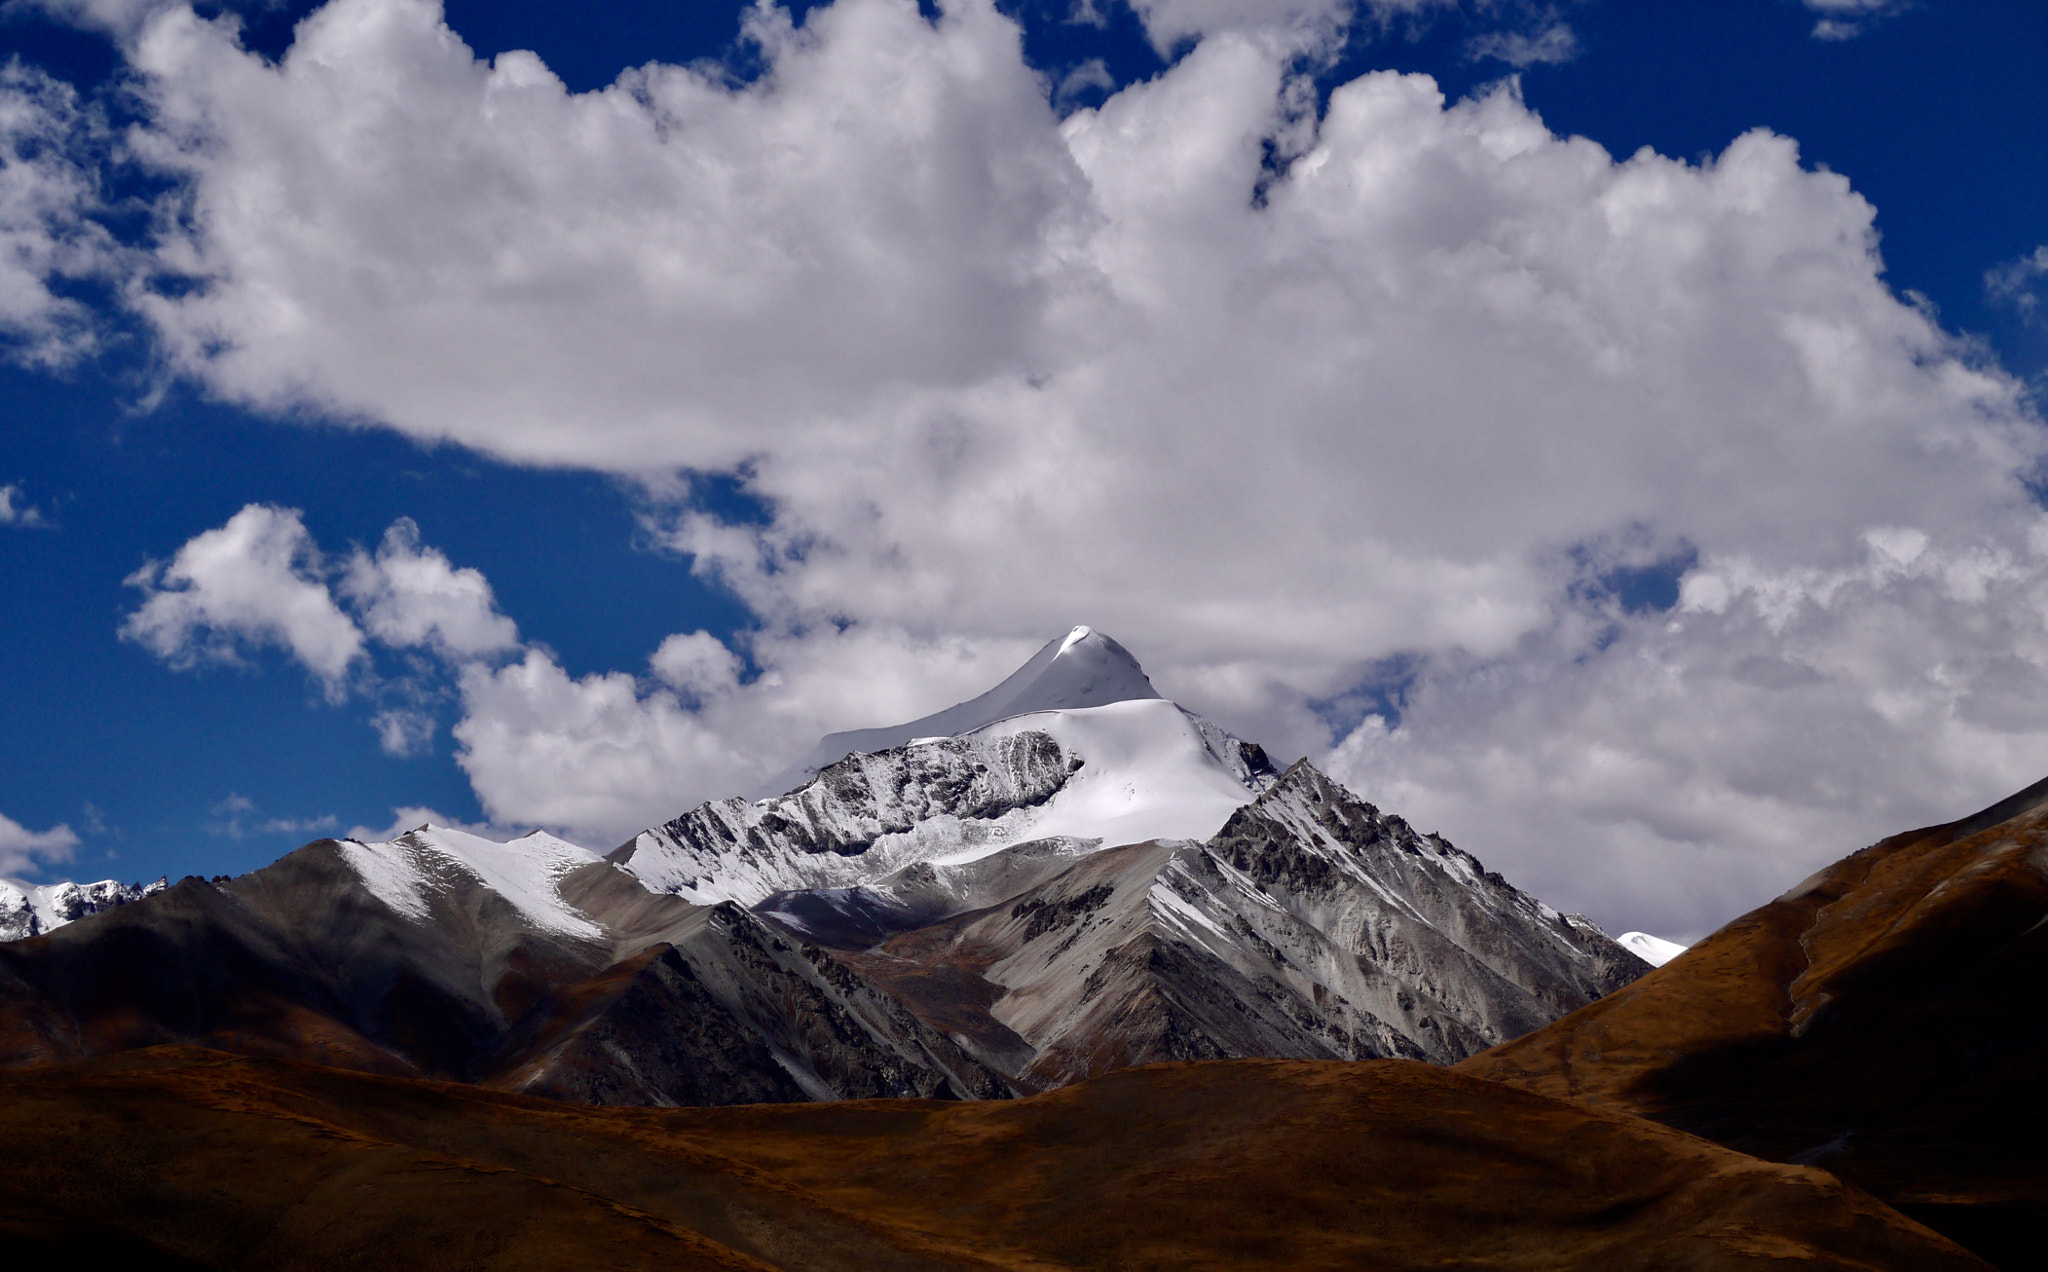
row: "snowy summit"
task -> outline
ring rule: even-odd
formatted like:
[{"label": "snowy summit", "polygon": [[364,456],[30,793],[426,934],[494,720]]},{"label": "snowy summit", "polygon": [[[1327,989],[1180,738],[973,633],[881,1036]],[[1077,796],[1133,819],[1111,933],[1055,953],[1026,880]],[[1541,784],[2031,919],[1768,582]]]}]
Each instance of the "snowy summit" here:
[{"label": "snowy summit", "polygon": [[921,741],[960,735],[1021,714],[1094,707],[1135,700],[1156,700],[1161,698],[1136,660],[1121,644],[1084,624],[1048,643],[1014,673],[984,694],[905,724],[828,734],[791,767],[763,784],[751,797],[761,799],[794,791],[832,764],[852,754],[876,752]]}]

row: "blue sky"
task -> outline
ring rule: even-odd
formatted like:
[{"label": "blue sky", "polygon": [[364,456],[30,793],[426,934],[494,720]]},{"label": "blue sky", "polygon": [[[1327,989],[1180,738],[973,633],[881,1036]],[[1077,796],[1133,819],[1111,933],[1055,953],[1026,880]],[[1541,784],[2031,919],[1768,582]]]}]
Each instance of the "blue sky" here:
[{"label": "blue sky", "polygon": [[[985,688],[1051,633],[1091,621],[1130,645],[1169,694],[1283,751],[1316,755],[1349,783],[1603,923],[1692,934],[1880,832],[1964,811],[2048,770],[2038,579],[2039,388],[2048,378],[2048,12],[2030,3],[1238,3],[912,6],[865,0],[751,20],[735,5],[449,3],[390,0],[225,7],[103,0],[14,4],[0,21],[12,118],[0,223],[14,257],[0,398],[0,871],[34,879],[242,872],[320,833],[386,829],[415,809],[504,830],[543,824],[594,846],[781,766],[819,732],[914,716]],[[175,573],[181,552],[255,505],[286,562],[225,601]],[[695,67],[686,84],[635,71],[606,109],[662,122],[609,134],[575,103],[648,63]],[[1405,174],[1385,198],[1311,179],[1358,157]],[[397,582],[407,562],[470,609],[434,621]],[[1338,298],[1292,287],[1310,258],[1359,272]],[[483,77],[471,54],[529,102],[493,115]],[[1422,98],[1378,70],[1432,75],[1447,102]],[[324,80],[294,34],[325,21]],[[272,584],[323,610],[292,629]],[[410,518],[409,556],[376,557],[390,527]],[[1604,221],[1573,219],[1598,190]]]}]

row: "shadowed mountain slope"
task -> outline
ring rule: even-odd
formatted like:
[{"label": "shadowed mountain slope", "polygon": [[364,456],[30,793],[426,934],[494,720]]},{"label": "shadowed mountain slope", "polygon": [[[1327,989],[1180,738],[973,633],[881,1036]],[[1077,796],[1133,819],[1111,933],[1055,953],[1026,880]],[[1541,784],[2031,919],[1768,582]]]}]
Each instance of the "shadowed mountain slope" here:
[{"label": "shadowed mountain slope", "polygon": [[373,1072],[447,1078],[596,1102],[667,1104],[903,1096],[1001,1097],[1011,1089],[891,998],[860,982],[823,949],[791,943],[782,932],[738,906],[701,907],[647,891],[628,875],[567,844],[496,845],[425,827],[390,844],[317,841],[254,873],[218,883],[190,878],[165,892],[70,924],[47,936],[0,945],[0,1064],[18,1066],[94,1057],[157,1044],[192,1043],[253,1055],[289,1056]]},{"label": "shadowed mountain slope", "polygon": [[1261,749],[1158,696],[1126,649],[1079,627],[984,696],[907,726],[847,738],[888,747],[839,757],[787,795],[709,802],[624,844],[606,859],[540,831],[504,843],[428,825],[385,842],[320,840],[251,875],[179,886],[0,949],[0,1066],[60,1062],[155,1045],[188,1044],[519,1090],[589,1103],[706,1104],[887,1097],[1001,1098],[1152,1061],[1249,1057],[1454,1060],[1543,1024],[1645,972],[1648,966],[1586,922],[1529,898],[1460,850],[1362,802],[1303,762],[1279,775]]},{"label": "shadowed mountain slope", "polygon": [[2048,902],[2048,781],[1962,821],[1899,835],[1847,857],[1609,997],[1460,1065],[1466,1073],[1641,1113],[1759,1156],[1821,1165],[1947,1232],[2009,1269],[2037,1267],[2048,1226]]},{"label": "shadowed mountain slope", "polygon": [[0,1074],[0,1230],[25,1257],[67,1252],[49,1233],[91,1232],[179,1267],[572,1269],[626,1267],[854,1272],[956,1269],[1341,1269],[1443,1266],[1497,1269],[1772,1269],[1804,1264],[1878,1272],[1982,1272],[1977,1260],[1820,1169],[1764,1163],[1655,1124],[1406,1062],[1351,1064],[1257,1061],[1147,1067],[1014,1103],[964,1104],[900,1101],[692,1110],[590,1109],[449,1085],[192,1051],[158,1050],[85,1066]]}]

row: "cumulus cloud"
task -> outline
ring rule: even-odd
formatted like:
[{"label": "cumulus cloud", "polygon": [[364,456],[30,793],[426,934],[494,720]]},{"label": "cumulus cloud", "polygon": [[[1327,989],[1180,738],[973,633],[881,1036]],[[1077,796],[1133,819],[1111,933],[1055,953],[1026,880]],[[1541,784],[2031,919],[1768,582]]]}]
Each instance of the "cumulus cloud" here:
[{"label": "cumulus cloud", "polygon": [[1863,559],[1832,569],[1763,566],[1738,554],[1705,560],[1685,578],[1680,604],[1667,614],[1611,615],[1597,653],[1566,632],[1534,635],[1510,658],[1434,664],[1407,692],[1399,728],[1370,717],[1330,759],[1340,779],[1467,844],[1548,899],[1691,938],[1844,853],[1891,833],[1964,814],[2041,777],[2048,737],[2048,519],[2020,519],[2004,541],[1937,542],[1915,529],[1879,528],[1865,534]]},{"label": "cumulus cloud", "polygon": [[12,58],[0,66],[0,348],[26,364],[53,368],[70,363],[98,346],[97,330],[87,306],[64,291],[67,283],[110,277],[124,254],[92,217],[101,207],[95,165],[104,144],[105,122],[82,105],[74,88]]},{"label": "cumulus cloud", "polygon": [[[405,517],[391,524],[374,552],[357,547],[342,563],[331,563],[305,527],[301,510],[251,504],[221,527],[196,535],[166,564],[151,561],[127,581],[145,593],[144,603],[124,622],[122,633],[182,670],[208,662],[237,662],[248,648],[281,647],[322,682],[331,701],[342,701],[354,688],[394,702],[371,719],[383,751],[396,757],[428,752],[437,726],[432,704],[449,695],[448,676],[454,668],[520,650],[516,624],[497,611],[492,588],[477,569],[454,566],[440,550],[421,544],[417,524]],[[370,668],[373,648],[419,652],[396,678],[379,678]]]},{"label": "cumulus cloud", "polygon": [[32,832],[4,814],[0,814],[0,875],[15,876],[38,870],[46,865],[69,860],[81,840],[65,823],[40,832]]},{"label": "cumulus cloud", "polygon": [[[177,187],[154,266],[204,284],[135,295],[170,364],[221,397],[259,409],[309,408],[526,462],[599,468],[674,490],[679,469],[730,473],[767,515],[734,523],[679,501],[651,515],[654,532],[752,607],[751,680],[696,634],[664,646],[645,670],[572,678],[542,649],[460,670],[459,757],[491,818],[619,835],[779,767],[819,730],[904,719],[988,687],[1049,634],[1088,621],[1135,648],[1163,691],[1285,751],[1335,756],[1348,779],[1533,883],[1555,881],[1605,921],[1695,931],[1706,915],[1850,848],[1884,815],[1919,821],[1967,811],[2048,758],[2034,725],[1934,676],[2024,683],[2035,628],[2032,473],[2043,432],[2020,390],[1884,285],[1871,208],[1841,175],[1804,168],[1793,140],[1758,130],[1697,164],[1555,136],[1510,88],[1450,104],[1427,77],[1371,74],[1316,99],[1294,72],[1301,32],[1257,5],[1149,9],[1155,30],[1207,32],[1169,71],[1061,118],[1008,22],[981,0],[957,0],[932,24],[907,0],[836,0],[797,24],[774,8],[749,19],[766,71],[745,85],[703,68],[643,67],[605,91],[573,96],[530,54],[478,62],[423,0],[333,0],[272,63],[178,5],[140,21],[127,47],[149,118],[131,147]],[[468,617],[357,629],[443,654],[512,648],[484,587],[410,540],[391,550]],[[1605,572],[1673,560],[1685,600],[1670,613],[1621,598]],[[1399,722],[1346,708],[1389,665],[1406,669]],[[1732,709],[1755,736],[1842,742],[1839,756],[1735,738]],[[1918,565],[1884,573],[1871,554],[1919,540]],[[1970,594],[1955,562],[2007,569]]]},{"label": "cumulus cloud", "polygon": [[45,524],[46,519],[40,510],[27,503],[20,487],[14,484],[0,485],[0,526],[37,527]]},{"label": "cumulus cloud", "polygon": [[454,568],[442,552],[421,546],[417,524],[403,517],[389,528],[374,554],[357,549],[344,569],[338,589],[355,607],[369,636],[392,648],[428,647],[450,659],[471,658],[510,650],[518,644],[516,624],[496,610],[492,590],[480,572],[471,568]]},{"label": "cumulus cloud", "polygon": [[330,698],[342,697],[350,669],[364,653],[364,634],[335,602],[325,582],[323,561],[297,510],[251,504],[219,528],[201,533],[181,547],[169,563],[150,562],[126,581],[144,593],[144,603],[122,624],[121,635],[146,647],[175,667],[189,668],[205,662],[238,662],[247,648],[273,646],[286,650],[324,683]]}]

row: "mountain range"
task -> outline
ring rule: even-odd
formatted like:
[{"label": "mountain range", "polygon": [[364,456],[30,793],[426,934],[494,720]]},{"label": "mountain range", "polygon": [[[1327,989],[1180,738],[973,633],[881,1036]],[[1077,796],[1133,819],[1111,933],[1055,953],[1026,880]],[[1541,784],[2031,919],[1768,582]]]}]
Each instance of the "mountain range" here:
[{"label": "mountain range", "polygon": [[[1965,821],[1901,835],[1855,854],[1687,949],[1635,932],[1618,941],[1520,891],[1464,851],[1161,698],[1126,649],[1078,627],[984,696],[903,726],[828,737],[767,790],[699,805],[601,855],[540,832],[502,844],[434,825],[379,843],[321,839],[247,876],[186,880],[0,947],[1,1230],[23,1251],[56,1251],[83,1234],[169,1267],[357,1266],[398,1232],[439,1233],[469,1266],[968,1267],[2028,1268],[2048,1223],[2040,974],[2048,916],[2048,782]],[[415,1250],[391,1266],[449,1266]]]},{"label": "mountain range", "polygon": [[233,879],[188,879],[139,903],[0,949],[0,1063],[76,1061],[141,1046],[192,1044],[602,1103],[701,1104],[885,1097],[1007,1098],[1155,1060],[1267,1056],[1313,1059],[1414,1058],[1448,1063],[1525,1032],[1634,979],[1649,967],[1592,926],[1531,899],[1458,849],[1364,803],[1303,762],[1279,774],[1261,749],[1158,696],[1130,653],[1083,627],[1046,647],[992,693],[908,725],[827,739],[787,792],[706,803],[600,856],[541,832],[503,844],[429,825],[384,843],[317,840],[270,866]]},{"label": "mountain range", "polygon": [[168,888],[167,878],[148,884],[126,884],[110,879],[84,884],[65,882],[39,885],[17,880],[0,879],[0,942],[18,940],[46,933],[75,920],[151,896]]}]

